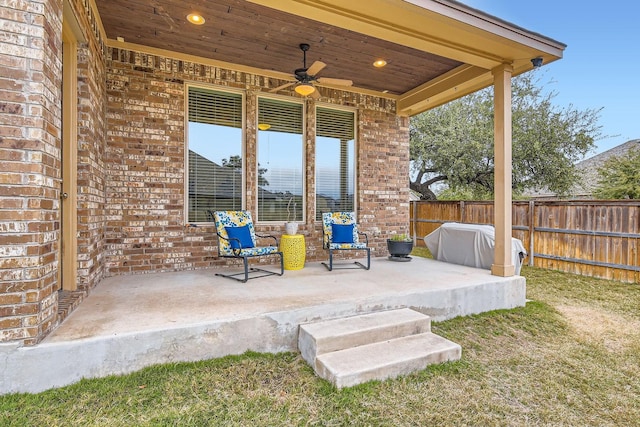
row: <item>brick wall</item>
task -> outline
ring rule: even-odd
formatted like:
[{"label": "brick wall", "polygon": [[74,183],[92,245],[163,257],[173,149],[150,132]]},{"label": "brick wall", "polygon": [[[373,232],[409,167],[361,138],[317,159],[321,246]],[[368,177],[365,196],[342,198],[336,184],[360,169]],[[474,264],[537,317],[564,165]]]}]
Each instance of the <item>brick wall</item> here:
[{"label": "brick wall", "polygon": [[54,325],[57,305],[57,260],[59,225],[59,178],[60,132],[61,38],[62,0],[7,2],[0,9],[0,19],[4,20],[0,54],[0,158],[3,162],[0,177],[0,341],[21,340],[28,344],[36,342]]},{"label": "brick wall", "polygon": [[409,196],[409,118],[399,117],[387,112],[365,110],[361,112],[359,140],[358,197],[362,227],[370,230],[369,236],[370,242],[376,249],[376,255],[386,255],[386,240],[389,232],[402,233],[410,233],[409,224],[410,207]]},{"label": "brick wall", "polygon": [[[229,261],[216,259],[216,240],[211,226],[186,227],[184,214],[185,134],[185,82],[201,82],[243,89],[246,93],[246,181],[247,187],[246,208],[255,212],[255,202],[256,96],[272,83],[267,78],[205,65],[113,48],[109,48],[107,64],[107,150],[105,154],[105,166],[107,175],[106,216],[106,266],[108,275],[164,271],[221,266]],[[333,103],[358,108],[358,190],[357,201],[362,229],[370,234],[375,255],[384,255],[386,251],[386,235],[390,232],[408,232],[409,216],[408,188],[409,150],[408,119],[395,117],[395,102],[370,96],[331,90],[329,96]],[[307,100],[307,224],[301,226],[299,231],[306,235],[308,260],[324,259],[326,255],[322,249],[320,224],[315,223],[314,201],[315,180],[313,135],[315,122],[313,99]],[[282,226],[257,226],[259,231],[282,235]]]},{"label": "brick wall", "polygon": [[87,36],[87,41],[78,47],[78,123],[77,132],[78,150],[77,157],[78,165],[77,169],[78,201],[77,208],[78,258],[77,285],[80,290],[87,291],[96,285],[105,275],[104,263],[106,218],[105,213],[105,165],[106,137],[106,69],[105,46],[97,29],[96,18],[88,4],[88,0],[74,0],[74,8],[79,21]]},{"label": "brick wall", "polygon": [[[185,81],[201,82],[243,89],[246,93],[247,195],[247,208],[255,212],[256,95],[282,82],[217,67],[112,48],[106,50],[88,0],[71,0],[71,5],[88,40],[78,47],[78,287],[87,292],[106,276],[222,266],[230,261],[217,259],[213,226],[186,227],[184,215],[185,143]],[[3,167],[0,182],[0,341],[20,341],[28,345],[40,341],[56,323],[60,226],[61,68],[62,0],[24,1],[0,7],[0,19],[8,22],[0,56],[0,152]],[[385,234],[405,230],[408,225],[408,120],[394,116],[395,103],[385,99],[333,90],[325,91],[330,103],[355,107],[358,115],[358,190],[357,199],[361,228],[370,234],[375,255],[385,255]],[[320,225],[314,221],[315,170],[314,165],[314,100],[307,100],[307,222],[299,230],[307,236],[307,260],[325,259]],[[258,231],[281,235],[283,226],[258,226]]]},{"label": "brick wall", "polygon": [[184,143],[184,97],[183,82],[150,66],[128,61],[133,53],[115,50],[112,55],[122,55],[122,61],[111,59],[109,63],[107,90],[108,97],[107,120],[107,133],[108,145],[105,157],[107,176],[106,212],[107,224],[106,235],[107,251],[106,268],[113,274],[193,268],[196,260],[193,255],[194,250],[186,241],[197,247],[199,242],[187,237],[183,212],[185,160]]},{"label": "brick wall", "polygon": [[[20,341],[27,345],[38,343],[57,323],[60,222],[61,136],[62,22],[63,0],[6,2],[0,8],[0,17],[4,22],[0,66],[0,159],[3,163],[0,178],[0,341]],[[80,287],[87,289],[95,285],[104,276],[104,185],[103,181],[105,96],[104,46],[88,0],[72,0],[71,4],[87,42],[79,46],[78,69],[78,279]]]}]

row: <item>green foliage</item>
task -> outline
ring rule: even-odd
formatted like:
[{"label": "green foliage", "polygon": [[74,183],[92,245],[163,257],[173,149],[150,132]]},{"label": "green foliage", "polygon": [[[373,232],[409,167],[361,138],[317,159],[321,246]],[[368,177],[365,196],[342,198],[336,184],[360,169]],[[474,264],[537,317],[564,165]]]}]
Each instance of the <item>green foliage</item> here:
[{"label": "green foliage", "polygon": [[[411,188],[433,199],[438,192],[435,187],[446,185],[452,194],[469,195],[473,198],[492,198],[494,189],[494,112],[493,89],[487,88],[411,118],[410,131],[411,140],[410,153],[415,175]],[[546,188],[559,194],[565,194],[578,178],[574,164],[594,147],[594,142],[601,137],[601,126],[597,125],[601,109],[579,111],[570,106],[566,108],[559,108],[553,105],[554,92],[546,92],[539,85],[535,72],[529,72],[512,79],[512,141],[513,189],[515,196],[528,188],[537,189]]]},{"label": "green foliage", "polygon": [[636,149],[631,149],[625,155],[612,157],[606,161],[602,167],[598,170],[599,178],[597,187],[593,194],[600,199],[640,199],[640,150]]},{"label": "green foliage", "polygon": [[410,242],[412,241],[412,237],[407,234],[403,233],[398,233],[400,234],[394,234],[389,237],[389,240],[393,241]]},{"label": "green foliage", "polygon": [[481,188],[461,187],[454,188],[447,188],[441,191],[437,194],[438,200],[493,200],[493,194]]},{"label": "green foliage", "polygon": [[[233,169],[242,170],[242,158],[238,155],[231,155],[228,160],[225,158],[222,159],[222,167],[228,167]],[[266,186],[269,184],[267,179],[264,176],[268,169],[260,167],[258,164],[258,185],[262,186]]]}]

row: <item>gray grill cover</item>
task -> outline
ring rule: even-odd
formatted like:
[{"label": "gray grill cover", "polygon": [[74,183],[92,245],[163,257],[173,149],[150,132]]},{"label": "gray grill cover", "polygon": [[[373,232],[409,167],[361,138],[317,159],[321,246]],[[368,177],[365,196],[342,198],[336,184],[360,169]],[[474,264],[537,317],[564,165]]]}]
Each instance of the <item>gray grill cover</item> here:
[{"label": "gray grill cover", "polygon": [[[489,225],[466,224],[460,223],[445,223],[424,238],[425,243],[435,259],[446,262],[486,269],[490,269],[494,261],[495,233],[494,227]],[[516,275],[520,274],[522,260],[527,254],[521,240],[512,237],[512,258]]]}]

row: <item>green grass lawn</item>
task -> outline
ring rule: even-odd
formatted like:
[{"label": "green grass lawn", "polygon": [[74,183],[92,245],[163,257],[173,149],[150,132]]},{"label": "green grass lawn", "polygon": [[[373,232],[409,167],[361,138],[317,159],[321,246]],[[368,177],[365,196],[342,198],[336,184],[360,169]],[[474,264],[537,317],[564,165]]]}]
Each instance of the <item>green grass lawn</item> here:
[{"label": "green grass lawn", "polygon": [[171,364],[152,367],[131,375],[91,380],[34,395],[25,394],[0,396],[0,426],[59,426],[82,425],[125,426],[143,425],[220,426],[633,426],[640,426],[640,286],[524,267],[522,273],[527,279],[528,302],[526,307],[459,318],[433,324],[434,332],[459,343],[463,350],[461,361],[435,366],[403,378],[366,384],[339,391],[317,377],[298,354],[249,354],[196,363]]}]

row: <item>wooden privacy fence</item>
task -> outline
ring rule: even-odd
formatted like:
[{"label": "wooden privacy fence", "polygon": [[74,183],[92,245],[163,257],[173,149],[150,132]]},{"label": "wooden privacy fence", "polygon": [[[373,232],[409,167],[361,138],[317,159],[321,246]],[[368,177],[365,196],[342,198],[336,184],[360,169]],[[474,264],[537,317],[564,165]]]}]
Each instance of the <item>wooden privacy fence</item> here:
[{"label": "wooden privacy fence", "polygon": [[[565,271],[590,276],[638,283],[640,278],[640,266],[638,250],[640,243],[640,200],[607,201],[597,200],[575,201],[514,201],[512,212],[513,236],[521,240],[529,253],[524,262],[531,266]],[[424,237],[445,222],[455,222],[493,225],[494,209],[492,201],[411,201],[411,230],[417,245],[424,246]]]}]

